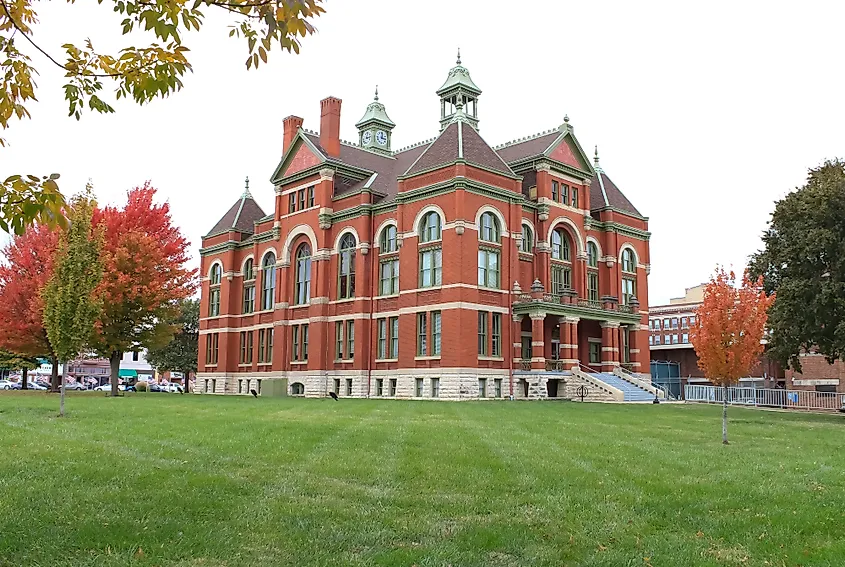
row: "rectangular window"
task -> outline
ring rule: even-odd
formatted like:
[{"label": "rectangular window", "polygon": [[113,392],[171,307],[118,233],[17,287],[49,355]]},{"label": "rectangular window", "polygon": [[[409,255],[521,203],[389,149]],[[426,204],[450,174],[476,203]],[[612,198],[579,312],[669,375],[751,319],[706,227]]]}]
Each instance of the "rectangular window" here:
[{"label": "rectangular window", "polygon": [[399,330],[399,326],[398,317],[392,317],[389,319],[390,323],[390,357],[395,359],[398,358],[399,336],[398,338]]},{"label": "rectangular window", "polygon": [[579,203],[579,199],[578,188],[576,187],[572,187],[572,207],[577,208],[578,208]]},{"label": "rectangular window", "polygon": [[479,311],[478,314],[478,354],[483,356],[488,354],[488,343],[487,339],[488,327],[488,316],[487,312]]},{"label": "rectangular window", "polygon": [[654,339],[654,338],[651,334],[649,337],[649,345],[653,345]]},{"label": "rectangular window", "polygon": [[266,329],[259,329],[258,332],[258,364],[261,364],[265,362],[265,337]]},{"label": "rectangular window", "polygon": [[532,357],[531,336],[530,335],[526,336],[521,336],[521,353],[522,359],[531,359]]},{"label": "rectangular window", "polygon": [[441,311],[435,311],[431,313],[431,329],[432,355],[437,356],[441,354],[441,330],[442,326],[441,321]]},{"label": "rectangular window", "polygon": [[243,311],[244,314],[249,314],[254,312],[255,298],[255,284],[244,286]]},{"label": "rectangular window", "polygon": [[220,287],[215,288],[211,289],[210,293],[209,308],[209,316],[212,317],[220,315]]},{"label": "rectangular window", "polygon": [[569,189],[568,185],[564,184],[561,184],[561,202],[566,205],[569,205]]},{"label": "rectangular window", "polygon": [[289,195],[289,213],[294,213],[296,210],[296,196],[295,192],[291,192]]},{"label": "rectangular window", "polygon": [[266,339],[266,349],[265,362],[269,364],[272,362],[273,339],[274,329],[272,328],[268,328],[265,335]]},{"label": "rectangular window", "polygon": [[688,328],[688,318],[686,317],[682,317],[681,320],[681,328]]},{"label": "rectangular window", "polygon": [[666,330],[670,329],[670,321],[667,317],[666,319],[663,319],[663,329]]},{"label": "rectangular window", "polygon": [[313,207],[315,203],[314,194],[314,186],[311,186],[307,188],[308,194],[308,207]]},{"label": "rectangular window", "polygon": [[417,356],[427,356],[427,338],[426,313],[417,313]]},{"label": "rectangular window", "polygon": [[655,335],[654,338],[654,344],[656,345],[660,345],[661,343],[661,335]]},{"label": "rectangular window", "polygon": [[601,351],[602,345],[600,341],[589,341],[589,358],[590,364],[599,364],[601,361]]},{"label": "rectangular window", "polygon": [[299,347],[299,330],[300,332],[299,325],[294,325],[292,328],[292,361],[298,361],[300,352]]},{"label": "rectangular window", "polygon": [[139,360],[139,352],[137,351],[133,351],[132,355],[132,359],[135,363],[136,362]]},{"label": "rectangular window", "polygon": [[309,330],[309,324],[303,324],[301,333],[302,339],[302,360],[307,362],[308,358],[308,352]]},{"label": "rectangular window", "polygon": [[350,320],[352,321],[347,321],[346,325],[347,337],[346,335],[347,351],[347,356],[350,360],[354,358],[354,320]]},{"label": "rectangular window", "polygon": [[492,313],[491,355],[496,357],[501,356],[501,332],[502,318],[500,313]]},{"label": "rectangular window", "polygon": [[218,346],[219,334],[216,333],[206,335],[206,365],[216,365],[218,360]]},{"label": "rectangular window", "polygon": [[377,379],[376,380],[376,390],[375,395],[381,397],[379,396],[383,396],[383,379],[379,378]]},{"label": "rectangular window", "polygon": [[352,394],[352,389],[353,381],[351,378],[347,378],[346,381],[346,396],[351,396]]},{"label": "rectangular window", "polygon": [[423,250],[420,254],[420,287],[427,287],[438,286],[442,284],[442,250],[438,248]]},{"label": "rectangular window", "polygon": [[439,398],[439,390],[440,382],[439,378],[431,378],[430,380],[431,398]]},{"label": "rectangular window", "polygon": [[257,392],[260,396],[261,392],[261,387],[262,381],[261,379],[257,379],[256,381],[257,385]]},{"label": "rectangular window", "polygon": [[691,327],[695,325],[696,319],[696,317],[694,316],[690,316],[689,320],[689,324]]},{"label": "rectangular window", "polygon": [[415,381],[415,397],[423,397],[423,378],[416,378]]},{"label": "rectangular window", "polygon": [[[625,277],[626,278],[622,278],[622,300],[623,305],[630,305],[632,298],[634,298],[636,294],[636,284],[634,279]],[[675,319],[675,328],[677,328],[677,319]]]},{"label": "rectangular window", "polygon": [[378,334],[377,339],[377,358],[382,359],[387,358],[387,320],[383,318],[377,320],[377,330]]},{"label": "rectangular window", "polygon": [[240,331],[240,346],[239,353],[240,351],[239,360],[239,364],[246,364],[247,342],[247,336],[248,332],[244,331]]},{"label": "rectangular window", "polygon": [[486,378],[481,378],[479,379],[478,380],[478,389],[479,387],[478,396],[480,398],[485,398],[486,396],[486,382],[487,382]]},{"label": "rectangular window", "polygon": [[679,336],[677,334],[673,334],[672,337],[672,344],[678,344],[678,340]]},{"label": "rectangular window", "polygon": [[499,252],[485,249],[480,249],[478,253],[478,285],[482,287],[494,288],[498,289],[500,278],[499,260],[500,256]]},{"label": "rectangular window", "polygon": [[689,343],[689,334],[687,333],[683,333],[682,336],[682,343],[687,344]]},{"label": "rectangular window", "polygon": [[395,397],[396,394],[397,380],[396,378],[391,378],[389,381],[389,394],[387,394],[391,397]]},{"label": "rectangular window", "polygon": [[238,381],[238,392],[239,394],[243,393],[243,381],[244,380],[240,379]]},{"label": "rectangular window", "polygon": [[557,264],[553,264],[551,268],[552,282],[552,293],[558,294],[561,293],[566,289],[571,289],[571,269],[567,266]]},{"label": "rectangular window", "polygon": [[502,383],[503,383],[502,379],[494,379],[495,397],[497,398],[501,398],[502,396]]},{"label": "rectangular window", "polygon": [[301,189],[298,191],[299,199],[299,210],[302,210],[306,208],[306,193],[305,189]]},{"label": "rectangular window", "polygon": [[671,320],[672,325],[672,329],[678,329],[678,325],[679,321],[677,317],[676,318],[672,318],[672,322]]},{"label": "rectangular window", "polygon": [[588,300],[592,302],[599,302],[599,277],[598,273],[590,271],[587,275],[588,295]]},{"label": "rectangular window", "polygon": [[380,295],[390,295],[399,293],[399,258],[386,261],[384,261],[380,264]]},{"label": "rectangular window", "polygon": [[556,202],[558,201],[558,182],[553,180],[552,183],[552,200]]},{"label": "rectangular window", "polygon": [[340,389],[340,379],[335,377],[334,382],[334,392],[339,395],[341,394]]},{"label": "rectangular window", "polygon": [[335,325],[335,333],[336,343],[335,360],[343,360],[343,321],[337,321]]}]

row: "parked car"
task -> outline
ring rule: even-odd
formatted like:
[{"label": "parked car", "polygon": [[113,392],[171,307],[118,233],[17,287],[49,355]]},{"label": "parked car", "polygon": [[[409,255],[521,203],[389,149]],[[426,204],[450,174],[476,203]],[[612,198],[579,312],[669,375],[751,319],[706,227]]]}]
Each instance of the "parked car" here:
[{"label": "parked car", "polygon": [[[126,386],[128,385],[122,383],[118,385],[118,391],[136,391],[136,387],[132,385]],[[111,391],[111,383],[107,383],[93,389],[96,391]]]},{"label": "parked car", "polygon": [[163,385],[162,388],[166,391],[170,393],[181,393],[182,389],[180,385],[175,383],[168,383],[170,384]]},{"label": "parked car", "polygon": [[21,384],[18,382],[13,382],[12,381],[10,390],[21,390],[22,388]]},{"label": "parked car", "polygon": [[85,390],[87,389],[85,385],[80,382],[75,382],[71,383],[66,383],[65,386],[65,390]]},{"label": "parked car", "polygon": [[38,382],[28,382],[27,387],[29,389],[34,390],[38,390],[43,391],[48,389],[46,385],[42,385],[42,383]]},{"label": "parked car", "polygon": [[44,388],[45,389],[50,389],[50,385],[49,381],[41,380],[36,380],[34,383]]},{"label": "parked car", "polygon": [[15,383],[12,382],[8,380],[0,380],[0,389],[7,390],[11,390],[13,386]]},{"label": "parked car", "polygon": [[168,391],[158,384],[153,382],[149,382],[147,388],[149,392],[165,392]]}]

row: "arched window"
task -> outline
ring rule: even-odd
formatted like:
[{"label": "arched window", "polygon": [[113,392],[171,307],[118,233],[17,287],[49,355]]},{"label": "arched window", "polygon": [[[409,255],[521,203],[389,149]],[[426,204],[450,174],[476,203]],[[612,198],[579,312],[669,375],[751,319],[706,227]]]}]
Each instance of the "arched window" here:
[{"label": "arched window", "polygon": [[526,253],[532,253],[533,249],[533,234],[530,227],[526,224],[522,224],[522,241],[520,245],[520,251]]},{"label": "arched window", "polygon": [[218,316],[220,313],[220,301],[222,274],[222,268],[220,263],[214,263],[211,268],[209,278],[210,282],[209,295],[209,316]]},{"label": "arched window", "polygon": [[598,262],[598,248],[594,242],[588,240],[587,247],[587,263],[588,267],[587,274],[587,299],[591,302],[599,302],[599,283]]},{"label": "arched window", "polygon": [[270,252],[263,257],[262,264],[262,282],[261,305],[261,310],[271,310],[274,306],[274,300],[276,280],[276,272],[275,268],[276,258],[274,253]]},{"label": "arched window", "polygon": [[481,215],[479,239],[488,242],[500,243],[501,239],[500,229],[498,220],[492,212],[486,212]]},{"label": "arched window", "polygon": [[627,248],[622,251],[622,271],[629,273],[636,273],[636,263],[632,249]]},{"label": "arched window", "polygon": [[557,294],[561,293],[566,289],[571,289],[572,285],[571,250],[569,238],[563,229],[559,228],[553,231],[551,241],[552,254],[551,277],[552,292]]},{"label": "arched window", "polygon": [[243,271],[243,313],[246,314],[253,313],[255,308],[255,276],[254,263],[252,258],[248,258],[244,264]]},{"label": "arched window", "polygon": [[587,244],[587,258],[588,266],[592,268],[598,268],[598,251],[597,247],[595,243],[590,240]]},{"label": "arched window", "polygon": [[304,395],[304,386],[303,384],[299,382],[294,382],[296,383],[291,384],[291,395],[295,395],[296,396],[300,395]]},{"label": "arched window", "polygon": [[570,261],[571,257],[571,250],[569,240],[563,229],[555,229],[552,234],[552,258],[557,260]]},{"label": "arched window", "polygon": [[388,225],[383,229],[380,240],[380,254],[391,253],[397,251],[397,230],[395,225]]},{"label": "arched window", "polygon": [[421,243],[429,242],[439,240],[441,239],[441,232],[442,230],[440,216],[436,211],[431,211],[424,216],[421,224],[419,238]]},{"label": "arched window", "polygon": [[633,251],[628,248],[622,250],[621,260],[623,276],[621,281],[622,289],[622,305],[630,305],[632,299],[636,297],[636,262]]},{"label": "arched window", "polygon": [[303,243],[298,248],[296,254],[295,291],[294,303],[298,305],[307,304],[310,300],[311,266],[311,251],[309,246]]},{"label": "arched window", "polygon": [[345,299],[355,297],[355,258],[356,240],[353,234],[347,233],[341,238],[339,250],[338,289],[338,295],[339,299]]}]

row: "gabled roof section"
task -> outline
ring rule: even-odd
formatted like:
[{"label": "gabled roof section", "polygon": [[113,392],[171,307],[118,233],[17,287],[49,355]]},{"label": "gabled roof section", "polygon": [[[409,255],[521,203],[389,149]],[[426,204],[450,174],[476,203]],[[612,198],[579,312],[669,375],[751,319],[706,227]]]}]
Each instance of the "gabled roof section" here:
[{"label": "gabled roof section", "polygon": [[300,128],[273,173],[270,180],[273,184],[277,182],[287,175],[297,172],[327,160],[327,155],[324,150],[312,141]]},{"label": "gabled roof section", "polygon": [[509,164],[533,158],[540,158],[544,157],[555,160],[582,171],[592,173],[592,168],[588,157],[579,144],[567,116],[563,124],[558,128],[504,144],[495,148],[498,154]]},{"label": "gabled roof section", "polygon": [[555,129],[524,138],[512,141],[494,148],[502,159],[509,163],[533,156],[539,156],[544,154],[546,150],[550,148],[560,135],[559,131]]},{"label": "gabled roof section", "polygon": [[255,222],[265,217],[266,215],[258,204],[253,198],[249,190],[247,184],[247,187],[239,200],[235,202],[227,212],[205,236],[208,237],[234,230],[246,234],[253,234]]},{"label": "gabled roof section", "polygon": [[590,190],[590,201],[592,210],[600,209],[608,207],[639,217],[644,218],[642,214],[635,207],[604,172],[600,167],[596,167],[596,172],[591,183]]},{"label": "gabled roof section", "polygon": [[413,175],[420,172],[451,164],[459,160],[509,176],[516,177],[514,173],[495,151],[485,142],[471,124],[462,119],[458,118],[445,128],[438,137],[404,174]]}]

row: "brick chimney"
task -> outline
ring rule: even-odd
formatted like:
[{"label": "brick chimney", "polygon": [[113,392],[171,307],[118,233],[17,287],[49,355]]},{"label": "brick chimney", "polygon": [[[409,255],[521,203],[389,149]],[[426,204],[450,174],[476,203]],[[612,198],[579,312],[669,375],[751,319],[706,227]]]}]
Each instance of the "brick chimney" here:
[{"label": "brick chimney", "polygon": [[340,149],[340,140],[339,136],[340,124],[341,100],[334,97],[328,97],[321,101],[320,143],[320,144],[329,156],[334,157],[339,157]]},{"label": "brick chimney", "polygon": [[303,123],[303,119],[292,115],[285,118],[283,122],[284,126],[283,145],[283,154],[287,151],[298,131],[301,127]]}]

